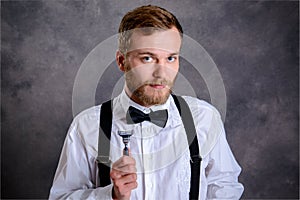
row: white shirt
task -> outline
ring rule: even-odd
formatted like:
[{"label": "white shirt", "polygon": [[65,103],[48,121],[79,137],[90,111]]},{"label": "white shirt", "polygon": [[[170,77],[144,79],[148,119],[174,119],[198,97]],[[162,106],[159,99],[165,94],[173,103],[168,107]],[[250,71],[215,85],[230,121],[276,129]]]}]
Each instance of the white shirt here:
[{"label": "white shirt", "polygon": [[[165,104],[148,108],[141,106],[130,100],[124,91],[113,100],[113,117],[110,150],[110,159],[112,163],[121,157],[124,146],[122,138],[116,133],[120,130],[133,130],[134,134],[130,139],[130,150],[132,155],[136,160],[138,188],[131,192],[131,199],[143,199],[147,200],[158,199],[189,199],[190,181],[190,157],[187,139],[179,113],[171,95]],[[112,184],[105,187],[99,187],[99,180],[97,163],[98,149],[99,117],[101,105],[82,111],[73,121],[68,131],[50,193],[49,199],[59,199],[63,198],[72,199],[111,199],[112,189]],[[237,181],[241,170],[234,157],[226,140],[223,124],[219,114],[213,106],[205,102],[192,97],[184,97],[190,107],[195,124],[202,160],[200,178],[199,199],[239,199],[244,189],[242,184]],[[159,127],[147,121],[137,124],[127,124],[125,116],[129,106],[133,106],[146,113],[167,108],[169,115],[165,128]]]}]

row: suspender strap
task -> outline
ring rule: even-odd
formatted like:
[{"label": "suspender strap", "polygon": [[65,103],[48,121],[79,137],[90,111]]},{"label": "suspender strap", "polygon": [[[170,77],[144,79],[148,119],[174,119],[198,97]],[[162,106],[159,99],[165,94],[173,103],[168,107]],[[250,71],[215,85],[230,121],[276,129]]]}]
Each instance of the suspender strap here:
[{"label": "suspender strap", "polygon": [[101,107],[100,118],[99,134],[98,141],[98,159],[97,157],[98,163],[99,173],[100,183],[100,187],[104,187],[110,184],[111,183],[110,178],[110,165],[109,161],[110,141],[111,135],[112,115],[112,107],[111,105],[112,101],[110,100],[104,103],[103,103]]},{"label": "suspender strap", "polygon": [[190,188],[189,199],[198,199],[199,197],[199,189],[200,175],[200,171],[201,161],[202,159],[199,153],[199,146],[195,128],[192,115],[187,103],[186,102],[181,96],[176,96],[172,94],[175,103],[181,116],[185,130],[187,135],[190,153],[191,161],[190,160],[191,170],[191,175]]}]

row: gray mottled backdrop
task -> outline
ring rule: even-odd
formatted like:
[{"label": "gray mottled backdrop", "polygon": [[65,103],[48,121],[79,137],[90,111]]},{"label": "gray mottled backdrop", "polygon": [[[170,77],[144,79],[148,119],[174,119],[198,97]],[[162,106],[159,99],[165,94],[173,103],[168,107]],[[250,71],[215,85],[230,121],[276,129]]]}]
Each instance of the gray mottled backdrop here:
[{"label": "gray mottled backdrop", "polygon": [[[228,101],[225,125],[229,143],[243,169],[240,180],[245,186],[244,199],[299,199],[299,104],[299,37],[299,1],[180,1],[119,1],[115,0],[99,1],[50,1],[1,1],[1,8],[1,198],[47,198],[67,130],[72,118],[72,91],[76,73],[85,58],[96,45],[116,33],[121,18],[126,12],[139,5],[152,3],[166,8],[174,13],[183,25],[186,34],[194,39],[204,47],[216,63],[224,81]],[[108,99],[115,82],[122,75],[118,71],[115,63],[111,63],[111,68],[105,71],[106,75],[99,82],[96,98],[97,103]],[[198,97],[210,101],[207,89],[200,75],[194,72],[187,61],[182,60],[182,70],[194,87]]]}]

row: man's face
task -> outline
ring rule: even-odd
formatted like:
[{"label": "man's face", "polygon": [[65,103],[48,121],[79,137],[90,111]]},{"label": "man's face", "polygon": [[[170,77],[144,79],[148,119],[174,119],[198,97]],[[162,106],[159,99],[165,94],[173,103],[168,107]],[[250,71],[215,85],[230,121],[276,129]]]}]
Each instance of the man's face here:
[{"label": "man's face", "polygon": [[148,107],[152,105],[162,104],[165,103],[169,96],[179,69],[179,52],[181,44],[181,36],[176,28],[166,30],[156,31],[150,35],[145,35],[138,31],[133,32],[131,38],[129,50],[124,61],[124,67],[126,84],[125,89],[126,93],[136,102],[144,106]]}]

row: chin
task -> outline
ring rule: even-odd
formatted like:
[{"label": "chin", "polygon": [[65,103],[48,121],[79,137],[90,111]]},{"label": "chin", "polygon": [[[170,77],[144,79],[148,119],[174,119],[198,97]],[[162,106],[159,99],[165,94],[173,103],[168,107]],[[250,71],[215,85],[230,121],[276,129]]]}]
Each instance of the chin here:
[{"label": "chin", "polygon": [[164,104],[167,100],[168,99],[171,92],[170,90],[165,88],[166,89],[159,90],[155,89],[150,91],[145,91],[141,96],[140,94],[140,99],[142,103],[149,106],[153,105],[157,105]]}]

